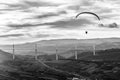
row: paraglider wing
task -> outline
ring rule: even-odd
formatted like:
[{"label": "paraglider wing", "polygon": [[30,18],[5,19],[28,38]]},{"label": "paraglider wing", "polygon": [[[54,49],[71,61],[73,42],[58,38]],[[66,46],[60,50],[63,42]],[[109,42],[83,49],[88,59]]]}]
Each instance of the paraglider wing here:
[{"label": "paraglider wing", "polygon": [[96,14],[92,12],[82,12],[76,15],[76,17],[77,19],[79,15],[84,14],[91,14],[97,17],[98,20],[100,20],[100,17]]}]

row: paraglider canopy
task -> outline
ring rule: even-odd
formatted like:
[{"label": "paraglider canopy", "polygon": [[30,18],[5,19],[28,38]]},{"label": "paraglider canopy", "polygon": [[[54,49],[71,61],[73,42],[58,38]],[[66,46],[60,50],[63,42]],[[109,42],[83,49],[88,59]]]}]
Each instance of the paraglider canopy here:
[{"label": "paraglider canopy", "polygon": [[100,17],[96,14],[92,12],[82,12],[76,15],[76,19],[77,17],[78,19],[79,15],[84,14],[90,14],[95,16],[95,18],[96,16],[99,21],[100,19]]}]

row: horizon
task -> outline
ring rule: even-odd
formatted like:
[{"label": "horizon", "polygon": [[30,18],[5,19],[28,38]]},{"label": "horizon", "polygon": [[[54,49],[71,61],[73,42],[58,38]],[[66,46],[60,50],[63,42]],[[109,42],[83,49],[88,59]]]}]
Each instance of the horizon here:
[{"label": "horizon", "polygon": [[44,40],[41,40],[30,42],[17,43],[4,44],[0,44],[2,46],[10,46],[14,44],[15,45],[19,45],[30,44],[34,43],[34,44],[45,41],[52,41],[65,40],[93,40],[100,39],[98,40],[102,39],[100,40],[105,39],[120,39],[120,38],[116,37],[109,37],[107,38],[93,38],[85,39],[81,39],[69,38],[57,39],[50,39],[46,40],[48,39]]}]

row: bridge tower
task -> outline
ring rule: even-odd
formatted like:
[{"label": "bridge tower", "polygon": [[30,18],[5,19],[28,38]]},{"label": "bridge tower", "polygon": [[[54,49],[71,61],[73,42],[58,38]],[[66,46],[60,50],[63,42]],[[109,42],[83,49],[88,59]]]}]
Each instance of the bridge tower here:
[{"label": "bridge tower", "polygon": [[13,43],[13,56],[12,57],[14,61],[15,58],[15,45]]},{"label": "bridge tower", "polygon": [[35,60],[38,60],[38,53],[37,48],[37,44],[35,44]]},{"label": "bridge tower", "polygon": [[96,45],[93,45],[93,54],[95,57],[96,53]]},{"label": "bridge tower", "polygon": [[58,53],[57,44],[56,46],[56,51],[55,49],[56,53],[56,60],[58,60]]},{"label": "bridge tower", "polygon": [[78,53],[77,48],[79,47],[75,46],[75,58],[77,61],[78,57]]}]

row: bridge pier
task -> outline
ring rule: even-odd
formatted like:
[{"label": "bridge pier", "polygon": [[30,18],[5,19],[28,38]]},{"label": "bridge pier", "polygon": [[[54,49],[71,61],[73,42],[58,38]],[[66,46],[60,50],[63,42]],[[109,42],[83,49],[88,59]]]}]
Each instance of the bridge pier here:
[{"label": "bridge pier", "polygon": [[77,46],[75,46],[75,58],[77,61],[78,57]]}]

